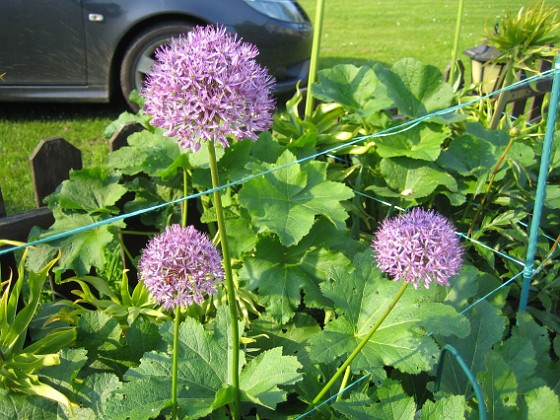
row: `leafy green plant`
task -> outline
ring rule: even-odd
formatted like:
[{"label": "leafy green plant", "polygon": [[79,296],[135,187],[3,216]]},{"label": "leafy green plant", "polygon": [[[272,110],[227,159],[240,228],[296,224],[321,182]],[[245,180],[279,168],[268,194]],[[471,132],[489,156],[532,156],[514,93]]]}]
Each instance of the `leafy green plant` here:
[{"label": "leafy green plant", "polygon": [[[211,150],[183,151],[157,128],[130,135],[127,146],[111,154],[106,166],[77,173],[49,200],[58,223],[87,215],[102,224],[115,215],[120,227],[109,230],[106,260],[90,260],[87,253],[74,253],[59,270],[61,275],[83,266],[82,274],[63,281],[79,285],[76,303],[43,303],[41,319],[50,319],[53,330],[63,321],[75,327],[77,338],[71,348],[60,352],[60,365],[41,370],[81,407],[75,409],[79,418],[151,418],[175,414],[189,418],[208,416],[234,417],[235,388],[240,389],[237,415],[265,418],[285,418],[303,414],[309,405],[317,405],[309,417],[344,418],[410,418],[473,417],[480,406],[493,418],[531,415],[536,418],[558,411],[558,261],[554,238],[544,238],[538,243],[537,259],[546,263],[534,277],[528,314],[515,314],[520,286],[514,281],[522,267],[536,176],[542,127],[524,127],[514,133],[491,129],[473,113],[452,106],[464,99],[454,92],[437,69],[408,58],[391,66],[342,66],[322,71],[311,91],[321,101],[307,119],[300,116],[301,91],[289,102],[285,112],[277,115],[272,132],[262,132],[256,141],[239,141],[215,150],[222,184],[214,189],[211,180]],[[239,314],[238,387],[231,381],[233,337],[224,288],[200,306],[176,313],[175,323],[161,315],[140,283],[131,294],[122,265],[112,263],[131,225],[120,213],[133,211],[143,225],[133,234],[143,241],[146,233],[182,221],[185,207],[189,209],[188,219],[218,242],[217,213],[207,196],[211,188],[220,194]],[[369,246],[373,230],[390,214],[415,206],[433,209],[450,218],[462,233],[472,227],[461,272],[450,281],[451,286],[406,291],[391,311],[386,311],[400,286],[388,280],[376,266]],[[543,231],[557,232],[559,153],[555,148],[550,168],[550,189],[545,202]],[[462,356],[485,396],[479,399],[452,359],[445,363],[438,388],[434,383],[441,349],[452,345]],[[340,368],[375,324],[377,328],[344,370]],[[71,240],[57,242],[49,251],[72,255]],[[342,370],[323,395],[336,401],[320,405],[317,397],[338,371]],[[176,403],[168,397],[173,375],[176,379]],[[40,406],[47,419],[57,408]],[[31,405],[12,396],[24,412]],[[91,247],[104,245],[91,235]],[[42,254],[35,254],[33,264],[40,265]],[[128,260],[134,264],[139,256],[130,253]]]},{"label": "leafy green plant", "polygon": [[[27,343],[27,332],[32,320],[35,315],[40,302],[42,288],[50,270],[57,260],[53,260],[37,272],[29,271],[27,274],[24,270],[24,264],[27,253],[25,250],[18,268],[17,279],[13,285],[11,278],[2,284],[3,291],[0,300],[0,382],[5,389],[12,392],[44,397],[57,402],[72,410],[73,403],[61,392],[44,380],[43,373],[44,368],[60,364],[60,350],[70,346],[75,341],[76,331],[72,328],[64,328],[51,332],[42,338],[32,343]],[[18,245],[9,241],[0,241],[0,245]],[[3,395],[3,400],[7,399],[8,395]]]},{"label": "leafy green plant", "polygon": [[118,320],[122,326],[132,325],[138,317],[156,321],[161,321],[169,319],[169,316],[158,308],[155,302],[144,286],[143,282],[138,282],[130,294],[128,276],[123,272],[119,290],[117,294],[104,278],[90,276],[78,277],[72,277],[63,281],[62,284],[74,282],[80,286],[81,290],[74,290],[71,292],[79,298],[72,302],[68,302],[69,307],[76,308],[68,315],[71,319],[77,317],[79,313],[87,311],[82,305],[86,304],[90,305],[103,312],[109,316]]},{"label": "leafy green plant", "polygon": [[[494,32],[487,30],[488,36],[487,43],[497,49],[499,54],[491,61],[499,63],[505,63],[501,87],[509,86],[514,82],[517,73],[521,70],[533,73],[539,71],[538,67],[543,60],[552,60],[560,50],[559,44],[560,40],[560,9],[554,6],[546,5],[544,1],[540,1],[527,8],[521,7],[516,15],[509,13],[501,21]],[[492,117],[490,128],[497,128],[505,107],[505,94],[502,90],[499,96]]]}]

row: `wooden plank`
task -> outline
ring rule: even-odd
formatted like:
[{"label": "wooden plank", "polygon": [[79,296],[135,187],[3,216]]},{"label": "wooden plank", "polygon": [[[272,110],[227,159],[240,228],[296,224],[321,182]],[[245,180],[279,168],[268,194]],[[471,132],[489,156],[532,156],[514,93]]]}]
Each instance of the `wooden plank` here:
[{"label": "wooden plank", "polygon": [[[54,223],[54,218],[50,209],[46,207],[36,209],[20,214],[4,217],[0,217],[0,238],[5,239],[14,240],[22,242],[26,242],[29,233],[33,226],[37,226],[46,229]],[[0,254],[0,278],[3,282],[13,276],[17,277],[17,263],[13,253]]]},{"label": "wooden plank", "polygon": [[82,169],[81,151],[61,137],[55,137],[44,140],[42,140],[35,149],[30,158],[31,171],[35,190],[35,200],[37,208],[43,206],[43,201],[45,197],[54,192],[59,185],[69,177],[70,169]]},{"label": "wooden plank", "polygon": [[120,126],[110,139],[109,142],[111,152],[115,151],[123,147],[128,145],[127,141],[129,136],[137,132],[144,130],[144,127],[140,124],[136,122],[129,122]]},{"label": "wooden plank", "polygon": [[4,203],[1,187],[0,188],[0,218],[6,216],[5,204]]},{"label": "wooden plank", "polygon": [[54,218],[50,209],[46,207],[41,208],[35,209],[19,214],[0,218],[0,238],[21,241],[27,241],[27,239],[29,232],[33,226],[37,226],[47,230],[54,222]]}]

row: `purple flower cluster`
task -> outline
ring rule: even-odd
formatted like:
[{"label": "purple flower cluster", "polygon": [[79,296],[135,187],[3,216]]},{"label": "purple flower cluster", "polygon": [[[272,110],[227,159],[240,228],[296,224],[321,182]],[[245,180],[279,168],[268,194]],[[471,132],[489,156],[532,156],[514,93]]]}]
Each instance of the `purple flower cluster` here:
[{"label": "purple flower cluster", "polygon": [[256,47],[226,32],[225,28],[209,26],[203,27],[198,26],[185,36],[174,39],[167,45],[160,47],[156,52],[156,62],[142,92],[145,100],[144,111],[153,117],[150,124],[165,129],[165,136],[177,136],[179,146],[197,151],[201,141],[220,142],[224,148],[230,145],[227,136],[233,136],[238,139],[257,139],[255,132],[267,130],[271,126],[275,104],[271,91],[274,81],[265,68],[261,66],[255,61],[258,51]]},{"label": "purple flower cluster", "polygon": [[450,221],[435,211],[427,211],[416,207],[411,211],[396,217],[384,220],[375,235],[372,245],[376,261],[380,269],[390,275],[395,281],[402,280],[408,283],[412,282],[417,289],[421,280],[427,289],[433,280],[440,285],[449,285],[448,279],[459,272],[462,264],[462,256],[463,250],[459,243],[459,239]]},{"label": "purple flower cluster", "polygon": [[188,306],[193,303],[201,303],[204,299],[204,294],[216,293],[216,282],[223,281],[224,273],[221,257],[216,248],[206,235],[199,232],[192,226],[184,227],[177,225],[168,226],[166,231],[154,237],[147,245],[138,263],[140,279],[159,304],[168,310]]}]

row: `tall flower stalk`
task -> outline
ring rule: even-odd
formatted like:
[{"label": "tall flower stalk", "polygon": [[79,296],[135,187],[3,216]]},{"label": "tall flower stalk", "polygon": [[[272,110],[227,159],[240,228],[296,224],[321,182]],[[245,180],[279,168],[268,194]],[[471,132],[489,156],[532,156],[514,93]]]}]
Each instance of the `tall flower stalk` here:
[{"label": "tall flower stalk", "polygon": [[172,225],[163,233],[154,237],[147,245],[139,261],[138,266],[140,274],[140,281],[143,281],[146,288],[154,297],[156,301],[166,309],[175,313],[173,346],[171,403],[173,420],[177,417],[177,388],[179,341],[179,328],[181,316],[181,309],[189,306],[194,303],[199,304],[204,300],[204,295],[216,293],[216,284],[224,279],[224,273],[221,256],[207,236],[199,232],[192,226],[185,227],[178,225]]},{"label": "tall flower stalk", "polygon": [[427,211],[419,208],[415,208],[409,212],[383,221],[371,244],[374,254],[374,258],[380,270],[392,277],[395,282],[402,280],[402,285],[393,299],[375,323],[353,351],[312,401],[312,406],[318,404],[327,392],[343,373],[348,376],[351,363],[358,355],[391,312],[402,296],[411,282],[416,290],[421,282],[427,289],[433,280],[439,285],[449,285],[449,278],[458,273],[462,264],[462,247],[450,221],[434,211]]},{"label": "tall flower stalk", "polygon": [[256,62],[257,48],[226,32],[225,28],[208,26],[196,28],[185,36],[174,39],[156,52],[157,60],[143,93],[145,100],[144,111],[152,117],[151,124],[163,128],[166,136],[175,137],[182,148],[189,148],[194,152],[199,150],[203,141],[208,144],[213,191],[213,204],[215,208],[224,263],[226,286],[232,327],[232,373],[231,384],[234,389],[233,417],[239,418],[240,395],[239,386],[239,359],[240,343],[236,291],[229,254],[225,219],[221,201],[219,176],[215,149],[217,145],[225,148],[230,146],[230,138],[256,140],[259,132],[269,129],[273,119],[274,101],[271,93],[274,82],[265,69]]}]

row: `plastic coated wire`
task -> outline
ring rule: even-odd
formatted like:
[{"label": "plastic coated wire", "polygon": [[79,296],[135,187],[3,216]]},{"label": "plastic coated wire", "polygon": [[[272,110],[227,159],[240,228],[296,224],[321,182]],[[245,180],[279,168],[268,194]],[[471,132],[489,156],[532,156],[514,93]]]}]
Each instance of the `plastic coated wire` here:
[{"label": "plastic coated wire", "polygon": [[474,375],[461,355],[456,348],[451,345],[447,344],[443,346],[439,359],[434,387],[434,392],[438,392],[439,388],[446,354],[448,351],[455,359],[465,374],[465,375],[471,384],[477,400],[479,412],[479,420],[486,420],[486,414],[483,395],[480,387]]}]

